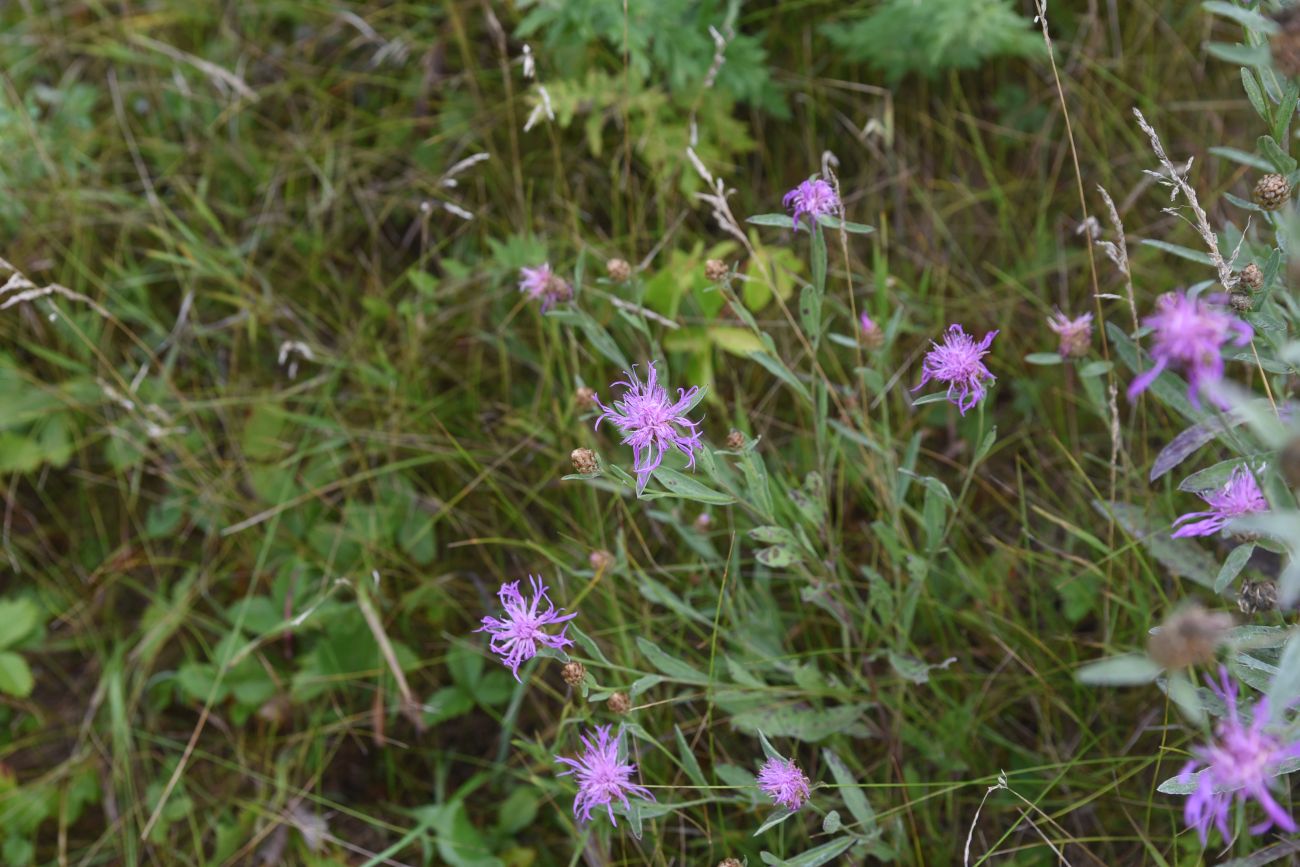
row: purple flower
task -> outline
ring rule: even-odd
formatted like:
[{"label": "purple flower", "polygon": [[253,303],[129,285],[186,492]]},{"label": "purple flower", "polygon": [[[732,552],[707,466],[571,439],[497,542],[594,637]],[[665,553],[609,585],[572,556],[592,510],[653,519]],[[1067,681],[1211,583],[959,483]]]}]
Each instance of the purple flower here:
[{"label": "purple flower", "polygon": [[786,807],[792,811],[798,810],[810,795],[809,781],[807,777],[792,759],[770,757],[760,769],[757,779],[760,789],[773,800],[775,804]]},{"label": "purple flower", "polygon": [[884,339],[884,335],[882,330],[878,324],[872,320],[865,311],[860,316],[859,321],[862,331],[864,344],[870,349],[876,349],[883,345]]},{"label": "purple flower", "polygon": [[1264,497],[1252,472],[1246,466],[1238,466],[1221,489],[1197,494],[1212,508],[1205,511],[1187,513],[1181,516],[1174,522],[1176,526],[1183,524],[1172,534],[1174,538],[1211,535],[1224,527],[1229,521],[1240,516],[1268,510],[1268,502]]},{"label": "purple flower", "polygon": [[810,227],[815,224],[818,218],[824,215],[835,215],[840,209],[840,201],[833,187],[822,179],[810,179],[803,182],[784,196],[782,205],[792,211],[793,224],[795,232],[799,227],[801,215],[808,215]]},{"label": "purple flower", "polygon": [[[492,652],[502,657],[503,664],[512,669],[516,680],[520,680],[518,672],[520,665],[537,654],[538,644],[557,649],[572,645],[573,641],[564,635],[567,626],[561,629],[559,634],[548,634],[543,628],[566,622],[577,616],[577,612],[561,615],[547,597],[547,588],[539,578],[529,575],[533,590],[532,602],[527,604],[519,589],[519,582],[503,583],[497,593],[506,615],[505,619],[488,616],[482,617],[482,626],[474,632],[489,632],[492,636],[489,646]],[[547,608],[539,613],[539,607],[544,601]]]},{"label": "purple flower", "polygon": [[594,743],[585,735],[579,736],[586,751],[577,759],[555,756],[557,762],[570,766],[568,770],[561,772],[558,776],[574,774],[578,783],[578,790],[573,807],[574,815],[582,822],[589,822],[593,808],[605,806],[612,824],[617,825],[612,806],[615,799],[628,807],[628,794],[654,801],[654,795],[646,788],[630,781],[636,769],[635,763],[625,763],[620,760],[619,751],[623,735],[621,730],[616,738],[610,739],[610,725],[596,726]]},{"label": "purple flower", "polygon": [[1286,743],[1263,729],[1269,719],[1269,701],[1262,697],[1248,713],[1249,721],[1244,724],[1237,702],[1237,686],[1229,680],[1227,669],[1220,667],[1221,685],[1207,678],[1211,688],[1227,705],[1228,713],[1216,726],[1217,741],[1193,750],[1196,759],[1187,765],[1180,776],[1184,780],[1202,764],[1196,789],[1189,795],[1184,814],[1187,825],[1196,829],[1204,846],[1211,824],[1219,829],[1225,840],[1230,838],[1229,810],[1235,800],[1244,803],[1253,797],[1264,810],[1266,817],[1263,822],[1250,828],[1251,834],[1260,834],[1275,825],[1291,834],[1299,830],[1292,816],[1277,803],[1269,789],[1269,783],[1282,761],[1300,754],[1300,742]]},{"label": "purple flower", "polygon": [[912,391],[920,389],[933,379],[948,384],[947,394],[948,400],[958,407],[962,416],[985,396],[985,382],[995,381],[996,377],[990,372],[981,360],[984,355],[988,354],[991,343],[999,331],[988,332],[978,344],[959,324],[952,324],[945,333],[942,344],[934,342],[923,363],[923,379]]},{"label": "purple flower", "polygon": [[653,471],[661,464],[665,450],[672,445],[688,457],[688,466],[694,467],[694,450],[702,447],[697,424],[684,416],[696,398],[698,386],[687,390],[678,389],[678,398],[675,403],[671,401],[665,388],[659,384],[654,361],[647,364],[649,375],[643,383],[637,376],[634,368],[626,372],[627,380],[614,382],[610,388],[621,385],[625,389],[622,399],[614,401],[612,408],[605,406],[597,397],[596,402],[603,413],[597,418],[595,426],[607,419],[622,433],[624,443],[632,446],[634,453],[633,469],[637,477],[637,495],[642,493]]},{"label": "purple flower", "polygon": [[1093,314],[1086,313],[1074,319],[1070,319],[1061,310],[1056,310],[1048,320],[1049,328],[1060,337],[1059,353],[1062,358],[1083,356],[1087,353],[1091,343]]},{"label": "purple flower", "polygon": [[572,288],[565,280],[554,273],[548,263],[534,268],[525,267],[520,270],[519,290],[530,298],[541,302],[541,309],[544,313],[557,302],[565,301],[572,297]]},{"label": "purple flower", "polygon": [[[1166,367],[1182,368],[1188,381],[1188,398],[1198,409],[1200,391],[1210,389],[1222,379],[1223,371],[1222,346],[1231,339],[1238,346],[1247,344],[1254,335],[1249,325],[1208,302],[1179,292],[1162,295],[1157,301],[1155,313],[1142,321],[1154,329],[1154,341],[1150,351],[1156,365],[1134,379],[1127,392],[1130,401],[1144,391]],[[1212,392],[1211,399],[1222,405]]]}]

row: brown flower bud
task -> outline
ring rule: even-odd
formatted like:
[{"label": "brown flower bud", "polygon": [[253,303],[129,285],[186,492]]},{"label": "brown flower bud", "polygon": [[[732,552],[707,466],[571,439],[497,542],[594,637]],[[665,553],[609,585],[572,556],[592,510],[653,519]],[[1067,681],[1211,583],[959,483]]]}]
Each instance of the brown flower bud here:
[{"label": "brown flower bud", "polygon": [[726,858],[718,863],[717,867],[743,867],[743,863],[734,858]]},{"label": "brown flower bud", "polygon": [[582,663],[575,661],[570,661],[563,666],[561,670],[561,675],[564,682],[570,686],[578,686],[583,680],[586,674],[586,670]]},{"label": "brown flower bud", "polygon": [[729,432],[726,443],[729,449],[734,450],[741,450],[746,444],[746,438],[744,433],[734,429]]},{"label": "brown flower bud", "polygon": [[571,458],[574,470],[578,473],[588,474],[597,472],[599,468],[595,453],[591,450],[586,448],[579,448],[571,451]]},{"label": "brown flower bud", "polygon": [[1156,630],[1149,636],[1147,651],[1151,659],[1167,670],[1181,669],[1196,664],[1205,664],[1213,661],[1218,647],[1234,624],[1232,616],[1225,612],[1211,612],[1198,605],[1191,605],[1174,613]]},{"label": "brown flower bud", "polygon": [[1238,607],[1244,614],[1252,615],[1276,609],[1278,590],[1275,581],[1248,581],[1244,582],[1238,597]]},{"label": "brown flower bud", "polygon": [[627,694],[620,692],[615,692],[608,698],[608,706],[611,712],[621,715],[629,713],[631,709],[631,702]]},{"label": "brown flower bud", "polygon": [[601,572],[608,570],[613,564],[615,560],[614,555],[608,551],[603,549],[592,551],[588,558],[590,566],[596,571]]},{"label": "brown flower bud", "polygon": [[728,276],[729,272],[729,268],[722,260],[714,259],[708,259],[705,264],[705,274],[708,279],[713,282],[720,282]]},{"label": "brown flower bud", "polygon": [[586,386],[581,386],[575,390],[574,397],[575,402],[582,408],[590,409],[596,407],[596,393],[594,389]]},{"label": "brown flower bud", "polygon": [[606,263],[606,268],[607,274],[611,280],[621,283],[630,279],[631,275],[631,266],[626,260],[619,258],[611,258]]},{"label": "brown flower bud", "polygon": [[1245,313],[1250,312],[1253,307],[1253,301],[1250,295],[1244,292],[1233,291],[1229,297],[1229,303],[1231,308],[1238,313]]},{"label": "brown flower bud", "polygon": [[1291,185],[1284,175],[1272,173],[1261,176],[1255,185],[1252,196],[1254,203],[1263,209],[1269,211],[1278,210],[1288,202],[1291,196]]},{"label": "brown flower bud", "polygon": [[1252,291],[1257,291],[1262,287],[1264,280],[1264,274],[1258,264],[1251,263],[1241,270],[1240,279],[1241,285],[1243,285]]}]

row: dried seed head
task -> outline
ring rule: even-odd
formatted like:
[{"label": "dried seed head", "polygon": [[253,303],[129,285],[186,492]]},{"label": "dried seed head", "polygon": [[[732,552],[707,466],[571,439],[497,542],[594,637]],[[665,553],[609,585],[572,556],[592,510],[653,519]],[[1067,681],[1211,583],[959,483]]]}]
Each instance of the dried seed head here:
[{"label": "dried seed head", "polygon": [[614,555],[608,551],[603,549],[599,549],[591,552],[589,556],[589,563],[593,570],[600,572],[608,570],[613,564],[615,560]]},{"label": "dried seed head", "polygon": [[1232,616],[1225,612],[1211,612],[1198,605],[1191,605],[1174,613],[1149,637],[1147,651],[1151,659],[1167,670],[1181,669],[1196,664],[1205,664],[1213,661],[1218,647],[1234,624]]},{"label": "dried seed head", "polygon": [[606,263],[606,268],[607,274],[611,280],[621,283],[627,281],[631,276],[631,266],[626,260],[619,258],[611,258]]},{"label": "dried seed head", "polygon": [[1240,277],[1241,284],[1248,288],[1252,291],[1256,291],[1262,287],[1264,280],[1264,274],[1258,264],[1251,263],[1241,270]]},{"label": "dried seed head", "polygon": [[744,867],[741,861],[734,858],[726,858],[718,863],[717,867]]},{"label": "dried seed head", "polygon": [[1270,48],[1274,66],[1282,74],[1289,77],[1300,77],[1300,7],[1292,6],[1285,8],[1274,16],[1274,20],[1280,25],[1280,30],[1270,39]]},{"label": "dried seed head", "polygon": [[579,448],[571,451],[571,458],[574,469],[577,473],[589,474],[597,472],[599,468],[595,453],[591,450],[586,448]]},{"label": "dried seed head", "polygon": [[631,703],[629,698],[624,692],[615,692],[608,698],[608,706],[611,712],[621,715],[629,713],[631,709]]},{"label": "dried seed head", "polygon": [[570,686],[578,686],[583,680],[586,674],[586,670],[582,663],[575,661],[570,661],[563,666],[561,670],[561,675],[564,682]]},{"label": "dried seed head", "polygon": [[594,389],[586,386],[581,386],[575,390],[574,397],[575,402],[581,407],[587,409],[596,407],[596,393]]},{"label": "dried seed head", "polygon": [[1286,177],[1280,174],[1272,173],[1261,177],[1255,185],[1252,197],[1255,204],[1264,209],[1270,211],[1278,210],[1289,201],[1291,194],[1291,186]]},{"label": "dried seed head", "polygon": [[734,450],[742,449],[746,444],[746,438],[744,433],[734,429],[729,432],[726,442],[729,449]]},{"label": "dried seed head", "polygon": [[1248,581],[1244,582],[1238,597],[1238,607],[1244,614],[1251,615],[1276,610],[1278,590],[1275,581],[1264,581]]},{"label": "dried seed head", "polygon": [[1279,454],[1278,465],[1284,479],[1290,487],[1295,488],[1300,487],[1300,437],[1296,437],[1288,441]]},{"label": "dried seed head", "polygon": [[1251,297],[1248,293],[1235,291],[1230,294],[1229,299],[1230,305],[1233,310],[1239,313],[1248,313],[1253,307],[1253,302]]},{"label": "dried seed head", "polygon": [[708,259],[705,264],[705,274],[708,279],[713,282],[720,282],[726,278],[729,272],[729,268],[722,260],[714,259]]}]

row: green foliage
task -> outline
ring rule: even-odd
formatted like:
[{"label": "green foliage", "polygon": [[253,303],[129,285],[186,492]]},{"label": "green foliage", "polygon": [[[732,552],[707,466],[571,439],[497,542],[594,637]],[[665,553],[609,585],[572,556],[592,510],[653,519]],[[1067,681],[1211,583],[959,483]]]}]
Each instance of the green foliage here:
[{"label": "green foliage", "polygon": [[822,34],[850,61],[867,63],[894,84],[912,72],[932,78],[948,70],[972,69],[996,57],[1040,57],[1045,51],[1044,40],[1013,7],[1011,0],[945,0],[933,3],[920,3],[915,0],[884,0],[864,17],[844,23],[822,25]]}]

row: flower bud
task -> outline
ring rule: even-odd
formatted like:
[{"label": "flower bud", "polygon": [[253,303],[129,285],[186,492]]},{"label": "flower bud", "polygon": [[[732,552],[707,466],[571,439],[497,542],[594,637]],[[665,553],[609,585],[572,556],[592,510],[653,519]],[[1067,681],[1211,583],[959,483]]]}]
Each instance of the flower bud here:
[{"label": "flower bud", "polygon": [[1196,664],[1207,664],[1215,659],[1217,649],[1234,624],[1233,617],[1225,612],[1211,612],[1198,605],[1191,605],[1174,613],[1149,636],[1147,651],[1151,659],[1167,670],[1181,669]]},{"label": "flower bud", "polygon": [[708,279],[713,282],[720,282],[728,276],[729,272],[728,266],[722,261],[717,259],[708,259],[705,264],[705,274]]},{"label": "flower bud", "polygon": [[739,450],[745,447],[746,443],[746,438],[744,433],[734,429],[729,432],[726,442],[729,449],[734,450]]},{"label": "flower bud", "polygon": [[1245,581],[1238,596],[1238,607],[1244,614],[1252,615],[1276,609],[1278,592],[1276,583],[1272,581]]},{"label": "flower bud", "polygon": [[585,409],[595,408],[596,404],[596,393],[594,389],[586,386],[581,386],[576,389],[574,395],[575,404]]},{"label": "flower bud", "polygon": [[608,706],[611,712],[621,715],[625,715],[629,713],[631,709],[631,702],[626,693],[620,692],[615,692],[608,698]]},{"label": "flower bud", "polygon": [[587,474],[598,472],[599,468],[595,453],[591,450],[586,448],[579,448],[571,451],[571,458],[574,470],[578,473]]},{"label": "flower bud", "polygon": [[561,674],[563,681],[570,686],[577,686],[585,679],[586,671],[582,663],[575,661],[570,661],[562,667]]},{"label": "flower bud", "polygon": [[1253,307],[1253,301],[1251,297],[1248,293],[1235,291],[1230,294],[1229,299],[1230,307],[1235,311],[1239,313],[1248,313]]},{"label": "flower bud", "polygon": [[591,552],[588,559],[592,569],[598,572],[602,572],[608,570],[613,564],[615,559],[612,553],[603,549],[599,549]]},{"label": "flower bud", "polygon": [[619,258],[611,258],[606,263],[606,269],[608,277],[615,282],[622,283],[630,279],[631,275],[631,266],[626,260]]},{"label": "flower bud", "polygon": [[1264,275],[1262,270],[1257,263],[1251,263],[1241,270],[1240,279],[1240,283],[1252,291],[1258,291],[1262,286],[1264,281]]},{"label": "flower bud", "polygon": [[1287,203],[1291,196],[1291,184],[1284,175],[1273,173],[1262,175],[1255,185],[1252,196],[1254,203],[1266,211],[1274,211],[1279,209]]}]

